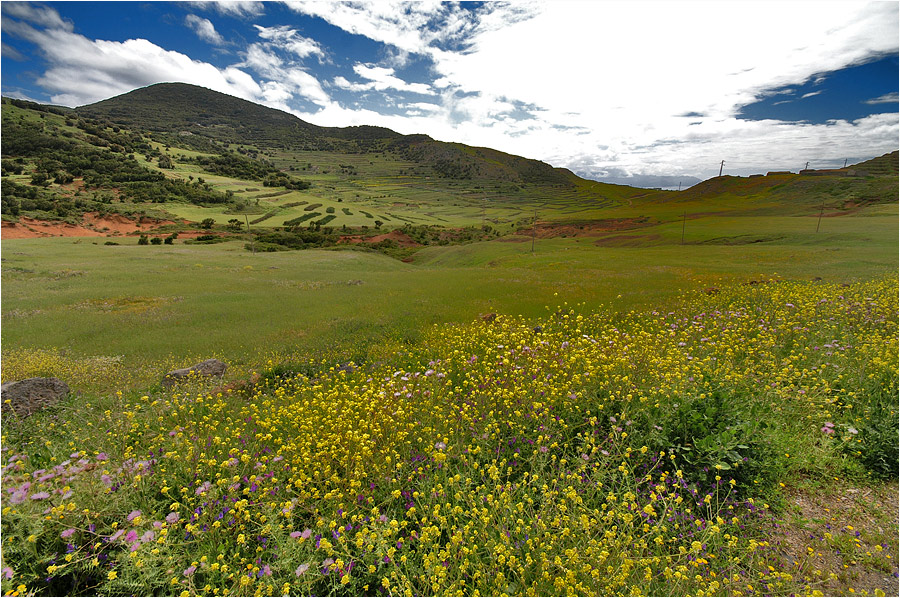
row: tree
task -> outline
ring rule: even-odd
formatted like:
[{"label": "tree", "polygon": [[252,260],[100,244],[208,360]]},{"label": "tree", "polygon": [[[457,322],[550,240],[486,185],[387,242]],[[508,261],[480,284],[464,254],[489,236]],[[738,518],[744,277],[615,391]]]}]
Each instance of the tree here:
[{"label": "tree", "polygon": [[170,157],[165,154],[161,154],[158,160],[159,167],[165,169],[173,169],[174,165]]},{"label": "tree", "polygon": [[379,220],[375,220],[374,224],[376,229],[380,229],[380,228],[383,224],[383,222]]},{"label": "tree", "polygon": [[204,218],[200,223],[200,228],[207,229],[207,230],[212,228],[215,224],[215,220],[212,218]]},{"label": "tree", "polygon": [[237,219],[233,218],[228,221],[228,226],[229,230],[236,232],[240,231],[242,227],[242,223]]}]

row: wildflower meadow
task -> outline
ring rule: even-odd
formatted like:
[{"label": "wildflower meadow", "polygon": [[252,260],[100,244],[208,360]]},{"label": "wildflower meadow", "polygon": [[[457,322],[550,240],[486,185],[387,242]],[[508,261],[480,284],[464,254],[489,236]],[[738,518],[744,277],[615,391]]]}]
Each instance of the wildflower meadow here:
[{"label": "wildflower meadow", "polygon": [[[142,371],[131,376],[113,359],[83,359],[58,352],[24,349],[4,357],[4,380],[40,374],[83,382],[92,390],[22,421],[4,409],[2,460],[3,593],[7,595],[558,595],[816,595],[836,586],[845,594],[853,582],[815,565],[812,544],[794,550],[783,529],[784,487],[800,480],[846,480],[869,484],[898,477],[898,279],[889,276],[848,285],[775,280],[698,289],[653,308],[622,312],[559,303],[538,320],[500,315],[490,322],[434,326],[415,344],[385,344],[365,363],[349,364],[269,354],[226,384],[199,379],[166,390]],[[868,561],[896,581],[896,546],[873,534],[834,529],[823,541]],[[875,595],[897,591],[886,584]]]}]

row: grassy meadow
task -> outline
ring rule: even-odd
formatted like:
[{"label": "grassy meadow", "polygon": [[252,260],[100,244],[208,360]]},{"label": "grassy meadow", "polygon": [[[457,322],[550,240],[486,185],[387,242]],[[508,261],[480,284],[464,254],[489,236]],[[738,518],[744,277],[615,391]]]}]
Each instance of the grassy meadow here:
[{"label": "grassy meadow", "polygon": [[[4,595],[268,596],[273,595],[703,595],[898,595],[898,206],[883,189],[896,187],[896,156],[879,159],[874,176],[716,178],[679,193],[605,185],[526,165],[485,148],[423,146],[420,163],[386,151],[293,151],[136,131],[3,102],[4,129],[19,131],[21,158],[4,157],[4,227],[25,218],[79,224],[88,212],[172,219],[144,246],[136,236],[32,238],[2,240],[2,381],[56,375],[74,391],[58,404],[21,420],[4,404],[2,435],[2,591]],[[389,232],[422,225],[478,233],[385,252],[364,245],[256,253],[252,233],[302,219],[284,234]],[[216,356],[229,366],[223,379],[192,378],[169,389],[160,384],[164,373]],[[479,157],[494,179],[440,177],[440,155]],[[212,157],[197,148],[223,149],[229,168],[258,174],[256,181],[210,173],[195,161]],[[160,237],[211,219],[212,245],[184,237],[164,245]],[[82,167],[80,182],[48,165],[47,147],[56,149],[60,169]],[[291,174],[284,186],[264,186],[274,170]],[[351,147],[352,139],[331,139],[329,147]],[[196,149],[167,146],[174,138]]]},{"label": "grassy meadow", "polygon": [[[897,446],[897,352],[896,205],[824,219],[817,234],[815,217],[704,216],[680,222],[661,212],[654,226],[610,234],[535,239],[525,235],[466,245],[422,248],[408,264],[368,250],[319,250],[252,254],[238,241],[209,245],[140,246],[126,238],[113,247],[88,237],[3,241],[3,380],[56,374],[83,394],[20,422],[3,421],[4,594],[272,595],[557,595],[754,595],[896,593],[897,524],[890,511]],[[836,509],[831,525],[801,512],[796,501],[861,487],[878,497],[868,512]],[[198,380],[168,392],[158,384],[164,372],[213,355],[230,363],[225,385]]]}]

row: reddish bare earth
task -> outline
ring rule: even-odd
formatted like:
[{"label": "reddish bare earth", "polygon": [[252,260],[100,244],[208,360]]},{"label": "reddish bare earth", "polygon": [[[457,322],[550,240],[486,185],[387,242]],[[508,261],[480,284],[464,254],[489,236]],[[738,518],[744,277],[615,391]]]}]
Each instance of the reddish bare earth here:
[{"label": "reddish bare earth", "polygon": [[14,239],[48,237],[94,237],[131,235],[147,233],[152,234],[154,230],[162,226],[173,224],[175,222],[145,217],[133,220],[119,214],[110,214],[102,216],[96,213],[86,213],[80,224],[71,224],[59,221],[46,221],[38,220],[27,217],[21,217],[17,223],[2,221],[2,239]]}]

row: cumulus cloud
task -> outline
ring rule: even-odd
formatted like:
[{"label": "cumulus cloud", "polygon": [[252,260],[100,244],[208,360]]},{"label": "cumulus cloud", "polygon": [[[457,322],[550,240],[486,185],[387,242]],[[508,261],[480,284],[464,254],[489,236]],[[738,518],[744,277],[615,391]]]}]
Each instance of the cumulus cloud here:
[{"label": "cumulus cloud", "polygon": [[185,19],[185,24],[190,28],[203,40],[211,44],[218,46],[225,44],[224,38],[216,31],[214,26],[208,19],[202,18],[192,14],[188,14]]},{"label": "cumulus cloud", "polygon": [[[596,156],[597,167],[618,166],[631,173],[666,174],[690,146],[689,174],[706,177],[716,173],[721,158],[733,164],[786,166],[792,155],[840,155],[863,142],[871,144],[870,153],[896,146],[896,115],[872,128],[870,120],[809,125],[771,121],[744,122],[739,117],[741,108],[776,92],[790,94],[807,81],[818,82],[827,74],[898,50],[896,3],[833,3],[811,12],[807,3],[779,3],[777,19],[753,2],[726,2],[711,12],[704,2],[655,3],[651,12],[644,3],[559,1],[550,3],[489,3],[474,11],[457,10],[458,6],[399,2],[389,4],[290,2],[296,11],[320,17],[345,30],[431,59],[436,75],[430,86],[440,91],[445,123],[432,118],[425,131],[439,138],[495,147],[567,166],[583,155]],[[372,88],[371,83],[351,83],[344,78],[334,80],[337,86],[359,91]],[[766,43],[760,43],[758,31],[767,31]],[[596,151],[599,146],[611,148],[611,154]],[[511,104],[531,107],[513,112]],[[681,114],[702,114],[687,121]]]}]

